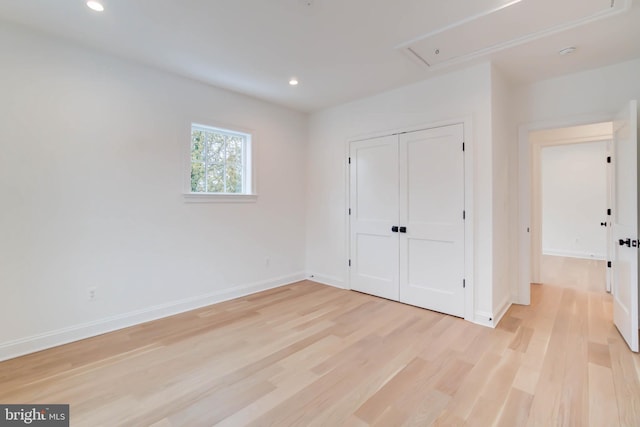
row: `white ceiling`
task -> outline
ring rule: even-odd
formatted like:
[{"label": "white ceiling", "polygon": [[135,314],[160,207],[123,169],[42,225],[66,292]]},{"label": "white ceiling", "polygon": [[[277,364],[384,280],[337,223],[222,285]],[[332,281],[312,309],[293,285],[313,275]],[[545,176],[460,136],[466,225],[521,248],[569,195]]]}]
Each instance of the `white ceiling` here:
[{"label": "white ceiling", "polygon": [[[411,60],[400,48],[408,43],[453,27],[445,43],[461,49],[484,37],[495,46],[496,33],[510,34],[506,27],[513,28],[513,20],[522,20],[522,28],[545,28],[544,15],[563,14],[565,22],[583,18],[584,8],[576,7],[587,0],[525,0],[510,7],[508,22],[501,22],[498,15],[478,33],[479,19],[508,4],[514,0],[320,0],[102,0],[106,10],[100,14],[87,8],[82,0],[0,0],[0,19],[19,24],[84,45],[171,71],[175,73],[303,111],[313,111],[421,80],[476,62],[491,59],[515,82],[528,82],[640,57],[640,1],[635,0],[629,10],[539,38],[527,33],[516,46],[505,47],[514,39],[500,39],[503,49],[486,49],[478,55],[465,55],[440,67],[430,69]],[[534,15],[522,4],[544,3],[547,13]],[[568,46],[576,46],[578,50],[573,55],[562,57],[556,51]],[[288,81],[294,75],[301,81],[298,87],[289,87]],[[604,0],[589,0],[597,9]]]}]

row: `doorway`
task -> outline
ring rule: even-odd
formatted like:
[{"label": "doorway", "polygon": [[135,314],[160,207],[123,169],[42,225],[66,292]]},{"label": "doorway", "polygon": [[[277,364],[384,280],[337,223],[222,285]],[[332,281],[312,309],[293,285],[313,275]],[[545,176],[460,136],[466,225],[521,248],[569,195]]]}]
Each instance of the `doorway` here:
[{"label": "doorway", "polygon": [[[639,318],[638,314],[639,298],[638,282],[640,258],[637,251],[640,246],[638,217],[640,199],[638,195],[638,113],[637,101],[631,100],[621,107],[610,122],[596,122],[585,127],[599,127],[610,130],[606,138],[594,138],[590,134],[584,142],[611,139],[609,164],[610,177],[609,196],[610,206],[607,210],[607,285],[610,286],[613,304],[613,322],[633,352],[639,352]],[[540,185],[539,176],[535,176],[537,171],[545,136],[561,129],[547,129],[536,131],[535,126],[522,126],[520,130],[519,146],[520,150],[519,160],[520,176],[530,178],[520,179],[519,218],[521,227],[519,233],[520,250],[519,269],[518,302],[527,305],[531,302],[530,282],[539,282],[540,274],[541,234],[541,218],[540,209],[533,209],[532,195],[541,193],[533,188]],[[579,139],[583,136],[570,136],[566,139]],[[535,137],[540,137],[543,142],[537,141]]]},{"label": "doorway", "polygon": [[[593,128],[583,129],[579,128],[560,129],[564,136],[572,137],[572,140],[545,141],[541,146],[538,176],[540,194],[534,194],[532,207],[539,212],[540,224],[539,282],[586,291],[599,292],[608,291],[606,278],[607,264],[607,210],[610,205],[609,196],[610,192],[609,157],[610,140],[575,142],[575,136],[588,137]],[[605,137],[598,132],[595,138]],[[535,132],[530,138],[536,140]]]},{"label": "doorway", "polygon": [[531,188],[529,204],[530,208],[530,249],[526,262],[530,267],[530,282],[554,284],[559,286],[604,291],[608,290],[607,269],[607,245],[610,227],[607,210],[611,198],[607,157],[612,135],[612,121],[591,124],[532,131],[528,133],[526,142],[530,151]]}]

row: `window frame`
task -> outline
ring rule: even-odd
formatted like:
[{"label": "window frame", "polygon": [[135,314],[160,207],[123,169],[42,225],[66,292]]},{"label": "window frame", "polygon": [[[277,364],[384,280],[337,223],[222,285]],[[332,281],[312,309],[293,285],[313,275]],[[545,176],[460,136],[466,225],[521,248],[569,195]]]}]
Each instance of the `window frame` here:
[{"label": "window frame", "polygon": [[[213,124],[205,125],[194,121],[189,123],[188,132],[188,144],[186,144],[184,184],[183,196],[186,202],[217,202],[232,203],[255,202],[258,196],[257,192],[256,167],[256,135],[254,131],[236,126]],[[242,136],[244,140],[243,147],[243,158],[242,163],[243,169],[242,178],[244,193],[229,193],[195,192],[191,192],[192,152],[192,133],[194,129],[204,131],[210,131],[219,132],[226,135],[235,135]]]}]

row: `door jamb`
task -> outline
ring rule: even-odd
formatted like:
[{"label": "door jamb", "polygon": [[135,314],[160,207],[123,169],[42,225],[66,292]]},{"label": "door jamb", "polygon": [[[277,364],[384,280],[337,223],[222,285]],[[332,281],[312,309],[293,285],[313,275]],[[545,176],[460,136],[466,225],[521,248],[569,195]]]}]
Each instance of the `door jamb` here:
[{"label": "door jamb", "polygon": [[[612,121],[615,116],[611,113],[597,113],[591,115],[533,122],[527,123],[519,126],[518,139],[518,229],[516,234],[518,241],[518,277],[517,288],[514,293],[514,302],[518,304],[529,305],[531,301],[530,288],[530,283],[540,276],[533,276],[532,265],[532,235],[529,231],[534,224],[532,214],[532,193],[534,174],[532,167],[536,149],[530,141],[529,134],[534,131],[547,130],[593,124]],[[537,266],[533,266],[538,274]]]}]

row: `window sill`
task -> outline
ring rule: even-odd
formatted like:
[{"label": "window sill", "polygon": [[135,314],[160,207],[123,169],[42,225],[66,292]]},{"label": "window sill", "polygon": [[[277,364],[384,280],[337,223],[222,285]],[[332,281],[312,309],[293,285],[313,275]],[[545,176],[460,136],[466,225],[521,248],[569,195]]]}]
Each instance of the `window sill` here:
[{"label": "window sill", "polygon": [[203,193],[184,193],[183,195],[185,202],[190,203],[256,203],[258,196],[257,194],[225,194]]}]

